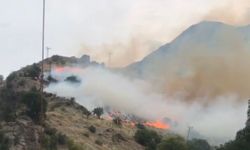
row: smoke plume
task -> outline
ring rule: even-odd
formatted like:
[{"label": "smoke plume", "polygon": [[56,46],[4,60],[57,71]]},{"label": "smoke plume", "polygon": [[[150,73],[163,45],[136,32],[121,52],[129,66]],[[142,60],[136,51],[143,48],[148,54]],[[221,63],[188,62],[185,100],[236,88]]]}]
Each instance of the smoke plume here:
[{"label": "smoke plume", "polygon": [[[125,76],[100,68],[89,68],[71,72],[59,73],[53,72],[53,76],[59,79],[66,75],[72,74],[76,75],[81,79],[81,83],[77,84],[62,81],[56,84],[51,84],[46,90],[57,94],[61,96],[70,97],[75,97],[77,102],[90,109],[99,106],[103,107],[108,106],[125,113],[132,114],[145,119],[154,121],[166,118],[170,118],[173,122],[177,122],[177,124],[171,126],[171,130],[172,130],[185,136],[187,131],[187,126],[193,126],[196,132],[197,131],[212,142],[223,142],[229,139],[232,139],[236,131],[244,125],[246,108],[246,104],[236,101],[238,97],[234,95],[226,96],[218,96],[214,102],[205,107],[198,102],[192,104],[181,101],[178,99],[174,99],[153,91],[155,91],[150,83],[142,80],[133,80]],[[200,99],[206,100],[206,98],[202,97]]]}]

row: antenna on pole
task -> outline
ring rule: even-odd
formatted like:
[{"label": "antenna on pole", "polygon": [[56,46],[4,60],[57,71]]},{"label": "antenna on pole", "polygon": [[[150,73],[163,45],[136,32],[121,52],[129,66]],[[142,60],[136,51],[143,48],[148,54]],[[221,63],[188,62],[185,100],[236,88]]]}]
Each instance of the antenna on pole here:
[{"label": "antenna on pole", "polygon": [[194,127],[190,126],[188,128],[187,138],[186,141],[188,142],[191,131],[193,128]]},{"label": "antenna on pole", "polygon": [[46,47],[47,53],[47,58],[49,58],[49,53],[51,49],[50,47]]}]

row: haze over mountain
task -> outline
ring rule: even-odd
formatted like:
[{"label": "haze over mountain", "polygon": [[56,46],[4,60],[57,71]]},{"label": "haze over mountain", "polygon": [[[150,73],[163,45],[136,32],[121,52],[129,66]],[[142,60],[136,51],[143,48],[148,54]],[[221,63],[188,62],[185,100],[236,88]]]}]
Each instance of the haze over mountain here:
[{"label": "haze over mountain", "polygon": [[205,21],[198,24],[191,26],[175,39],[171,42],[164,45],[140,61],[130,65],[125,68],[125,72],[131,76],[147,80],[152,82],[156,89],[168,95],[176,95],[191,99],[203,97],[214,97],[228,95],[235,95],[241,98],[246,98],[249,96],[250,84],[250,72],[248,68],[250,64],[249,60],[250,56],[250,26],[235,27],[235,26],[228,25],[218,22],[211,22]]}]

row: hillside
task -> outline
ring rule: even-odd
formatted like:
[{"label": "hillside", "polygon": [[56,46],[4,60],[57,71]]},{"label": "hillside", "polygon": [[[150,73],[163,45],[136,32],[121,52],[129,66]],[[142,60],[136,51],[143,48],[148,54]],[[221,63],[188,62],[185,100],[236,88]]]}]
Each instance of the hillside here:
[{"label": "hillside", "polygon": [[[3,146],[8,144],[11,150],[23,150],[46,149],[79,150],[99,150],[112,149],[137,150],[144,149],[143,146],[136,143],[133,137],[136,130],[134,127],[129,126],[120,127],[115,125],[112,120],[108,120],[98,119],[95,115],[88,114],[89,112],[85,107],[76,103],[73,98],[69,99],[70,98],[59,97],[50,93],[44,93],[43,97],[44,109],[42,112],[40,108],[41,104],[40,98],[41,96],[39,91],[40,87],[40,83],[38,78],[40,71],[39,63],[25,67],[18,71],[11,73],[7,78],[0,86],[0,126],[0,149],[8,149]],[[87,61],[83,61],[83,58],[72,58],[57,56],[45,60],[45,65],[50,64],[52,59],[53,64],[59,66],[67,64],[68,65],[74,65],[82,63],[82,67],[86,67],[90,65],[97,65],[97,63],[91,63],[88,58]],[[92,126],[96,130],[93,134],[88,127]],[[44,116],[45,121],[40,116]],[[45,67],[45,69],[49,69],[49,67]],[[88,118],[86,114],[90,115]]]}]

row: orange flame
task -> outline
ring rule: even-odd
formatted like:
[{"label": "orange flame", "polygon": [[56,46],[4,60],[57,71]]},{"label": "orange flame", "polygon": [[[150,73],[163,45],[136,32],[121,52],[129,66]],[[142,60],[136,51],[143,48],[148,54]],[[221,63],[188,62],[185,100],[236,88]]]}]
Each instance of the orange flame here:
[{"label": "orange flame", "polygon": [[156,121],[154,122],[147,122],[143,124],[146,126],[147,126],[160,129],[169,129],[170,127],[171,126],[167,124],[160,121]]}]

